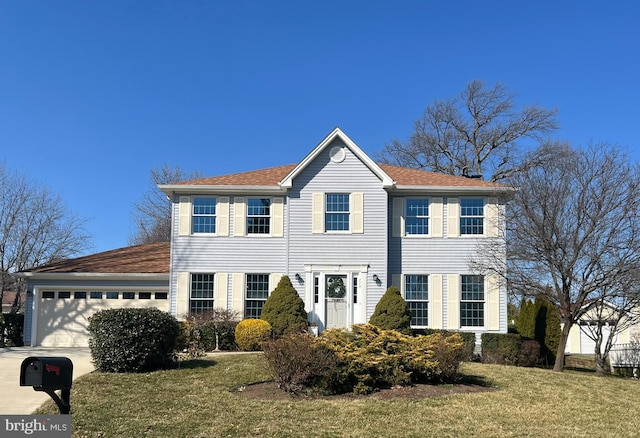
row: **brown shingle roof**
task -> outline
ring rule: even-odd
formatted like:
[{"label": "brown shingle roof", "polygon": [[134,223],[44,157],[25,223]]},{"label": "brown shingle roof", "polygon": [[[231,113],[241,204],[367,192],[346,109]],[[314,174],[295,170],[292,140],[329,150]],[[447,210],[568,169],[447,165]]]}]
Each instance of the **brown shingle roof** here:
[{"label": "brown shingle roof", "polygon": [[[503,185],[472,178],[468,178],[386,164],[379,164],[382,170],[386,173],[400,186],[420,186],[455,187],[504,188]],[[264,169],[226,175],[204,178],[176,183],[178,185],[227,186],[277,186],[297,165],[292,164]]]},{"label": "brown shingle roof", "polygon": [[108,273],[131,274],[135,273],[150,274],[169,274],[170,244],[166,242],[133,246],[117,249],[81,257],[59,261],[35,268],[26,272],[39,273]]},{"label": "brown shingle roof", "polygon": [[409,168],[386,164],[379,164],[383,171],[389,175],[394,180],[397,185],[404,186],[426,186],[449,187],[475,187],[488,188],[493,187],[497,188],[504,187],[503,185],[474,178],[470,178]]},{"label": "brown shingle roof", "polygon": [[234,186],[240,186],[244,185],[251,186],[277,186],[280,181],[297,166],[294,164],[292,165],[286,165],[264,169],[225,175],[205,178],[175,183],[181,185],[211,185]]}]

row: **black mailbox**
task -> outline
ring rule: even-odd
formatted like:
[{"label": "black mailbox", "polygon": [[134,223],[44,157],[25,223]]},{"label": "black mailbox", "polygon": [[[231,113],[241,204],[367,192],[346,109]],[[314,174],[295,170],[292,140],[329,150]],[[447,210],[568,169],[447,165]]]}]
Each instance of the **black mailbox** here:
[{"label": "black mailbox", "polygon": [[72,385],[72,379],[73,365],[70,359],[65,357],[29,357],[22,362],[20,378],[20,386],[31,386],[38,390],[69,390]]}]

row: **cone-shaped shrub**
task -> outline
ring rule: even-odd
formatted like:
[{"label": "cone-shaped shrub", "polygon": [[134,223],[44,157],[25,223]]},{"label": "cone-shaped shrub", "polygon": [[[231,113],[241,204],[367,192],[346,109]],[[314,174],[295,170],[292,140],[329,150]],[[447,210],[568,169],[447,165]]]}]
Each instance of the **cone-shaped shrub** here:
[{"label": "cone-shaped shrub", "polygon": [[298,333],[306,331],[307,327],[307,313],[304,309],[304,303],[293,286],[288,276],[283,276],[275,289],[271,293],[267,299],[262,309],[261,319],[266,321],[271,325],[272,333],[275,338],[279,338],[285,335]]},{"label": "cone-shaped shrub", "polygon": [[376,306],[374,312],[369,321],[369,323],[385,330],[395,330],[405,334],[411,334],[411,314],[406,302],[402,297],[397,287],[391,285],[387,290]]}]

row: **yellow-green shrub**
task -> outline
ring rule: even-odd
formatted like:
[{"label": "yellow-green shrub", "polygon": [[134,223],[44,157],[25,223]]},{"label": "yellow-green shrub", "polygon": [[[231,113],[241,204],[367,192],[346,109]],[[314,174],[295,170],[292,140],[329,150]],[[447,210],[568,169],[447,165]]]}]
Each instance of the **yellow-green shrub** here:
[{"label": "yellow-green shrub", "polygon": [[384,330],[369,324],[353,326],[352,331],[338,330],[326,330],[318,340],[335,353],[338,364],[324,380],[327,386],[325,390],[333,392],[346,392],[367,393],[379,388],[416,383],[436,383],[456,380],[459,366],[465,354],[464,342],[459,334],[448,335],[440,334],[413,337],[404,335],[394,330]]},{"label": "yellow-green shrub", "polygon": [[241,350],[248,351],[257,351],[261,349],[261,344],[270,338],[271,334],[271,325],[266,321],[258,319],[246,319],[239,322],[235,330],[235,338],[236,344]]}]

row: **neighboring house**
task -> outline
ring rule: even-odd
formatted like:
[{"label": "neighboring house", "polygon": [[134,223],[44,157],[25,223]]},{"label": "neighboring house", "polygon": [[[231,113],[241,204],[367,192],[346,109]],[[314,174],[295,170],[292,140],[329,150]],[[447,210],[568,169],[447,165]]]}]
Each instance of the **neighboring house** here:
[{"label": "neighboring house", "polygon": [[[11,313],[17,294],[17,292],[13,291],[4,291],[2,298],[2,313]],[[20,306],[18,313],[23,313],[24,308],[25,294],[21,292],[19,300]]]},{"label": "neighboring house", "polygon": [[171,244],[170,313],[182,319],[189,313],[216,308],[233,309],[245,318],[259,317],[265,301],[283,275],[288,275],[304,302],[311,323],[317,324],[320,330],[367,322],[388,286],[397,285],[410,306],[413,328],[438,328],[469,331],[477,333],[507,331],[506,288],[497,276],[485,277],[472,271],[469,266],[470,257],[477,256],[479,241],[504,235],[498,228],[504,226],[504,207],[501,197],[508,187],[474,178],[459,177],[376,163],[337,127],[299,163],[249,172],[206,178],[158,186],[173,202],[173,228]]},{"label": "neighboring house", "polygon": [[73,259],[56,262],[17,274],[27,279],[27,296],[25,307],[24,344],[35,346],[88,346],[88,321],[92,314],[101,309],[129,307],[155,307],[168,311],[169,258],[170,254],[168,243],[157,243],[118,249]]},{"label": "neighboring house", "polygon": [[[596,344],[594,339],[598,322],[603,321],[602,333],[603,339],[600,351],[604,351],[605,344],[612,334],[611,329],[615,319],[620,317],[620,313],[612,303],[605,303],[603,308],[593,307],[582,316],[577,324],[574,324],[571,328],[565,350],[565,354],[581,354],[594,355]],[[624,315],[622,320],[619,324],[611,344],[615,347],[626,344],[638,341],[637,336],[640,332],[637,322],[631,325]],[[585,306],[592,306],[594,303],[589,303]]]},{"label": "neighboring house", "polygon": [[[411,309],[413,328],[435,328],[476,332],[478,342],[483,332],[507,333],[507,308],[506,285],[496,276],[482,276],[470,269],[470,259],[480,257],[478,243],[504,235],[504,195],[508,187],[472,178],[452,176],[376,163],[337,127],[299,163],[253,171],[158,186],[172,201],[172,236],[170,245],[130,247],[54,264],[21,274],[29,280],[24,343],[34,345],[87,345],[86,319],[98,308],[154,304],[183,320],[189,313],[221,308],[237,311],[242,318],[259,318],[263,304],[282,276],[288,275],[305,304],[310,323],[316,323],[319,330],[367,322],[388,286],[398,286]],[[118,297],[110,301],[108,292]]]}]

